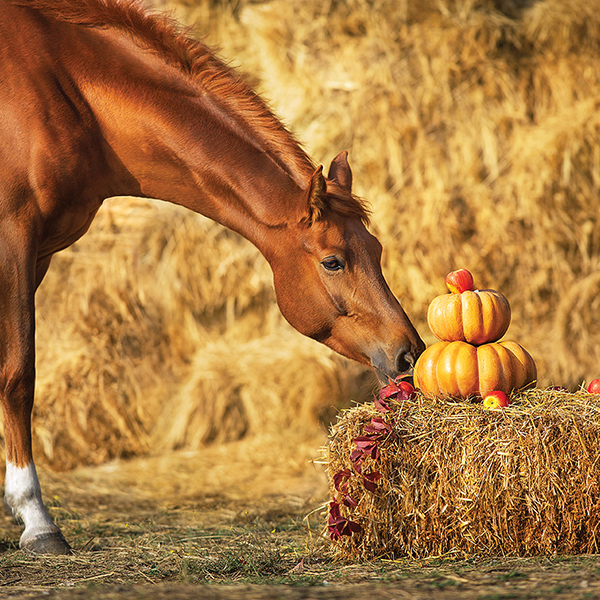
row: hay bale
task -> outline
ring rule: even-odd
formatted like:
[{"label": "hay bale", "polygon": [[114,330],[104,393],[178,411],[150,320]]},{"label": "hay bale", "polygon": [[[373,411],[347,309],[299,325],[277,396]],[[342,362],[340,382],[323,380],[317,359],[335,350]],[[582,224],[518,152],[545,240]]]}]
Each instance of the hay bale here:
[{"label": "hay bale", "polygon": [[334,530],[333,552],[338,559],[361,560],[382,557],[455,555],[462,557],[477,555],[533,555],[559,553],[595,553],[599,552],[600,504],[600,397],[581,392],[571,393],[533,389],[515,398],[509,409],[488,412],[479,404],[424,400],[422,396],[401,402],[390,402],[390,412],[381,413],[372,402],[344,412],[333,429],[326,454],[331,498],[330,530]]},{"label": "hay bale", "polygon": [[348,405],[350,399],[366,398],[366,383],[373,376],[359,364],[350,362],[326,348],[288,328],[288,330],[244,343],[226,337],[210,343],[197,352],[188,376],[172,399],[166,403],[153,431],[153,447],[161,451],[182,449],[196,450],[208,444],[236,441],[244,437],[311,439],[327,430],[340,408]]}]

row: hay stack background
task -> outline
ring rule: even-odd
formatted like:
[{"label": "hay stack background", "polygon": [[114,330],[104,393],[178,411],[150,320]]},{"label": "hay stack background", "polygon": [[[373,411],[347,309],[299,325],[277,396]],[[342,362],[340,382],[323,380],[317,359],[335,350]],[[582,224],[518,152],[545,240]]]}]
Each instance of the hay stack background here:
[{"label": "hay stack background", "polygon": [[[463,266],[477,275],[477,286],[500,289],[510,300],[513,311],[511,334],[530,350],[538,366],[540,384],[564,384],[574,391],[582,381],[597,377],[600,363],[600,238],[597,234],[600,211],[600,2],[457,0],[417,2],[350,0],[338,2],[270,0],[265,2],[190,0],[155,1],[155,7],[173,9],[177,17],[221,49],[221,55],[239,65],[306,146],[316,161],[327,163],[341,150],[349,149],[356,191],[373,204],[373,229],[383,243],[385,275],[427,343],[435,341],[426,326],[426,308],[433,297],[444,292],[445,273]],[[226,343],[234,350],[248,343],[278,351],[273,336],[285,339],[284,354],[300,347],[298,361],[283,361],[291,379],[312,376],[314,359],[330,361],[336,373],[319,379],[321,410],[369,397],[368,389],[351,398],[339,383],[358,389],[368,374],[331,357],[315,343],[313,354],[277,313],[268,265],[251,245],[218,226],[167,205],[120,200],[104,207],[87,235],[76,246],[56,256],[38,295],[38,384],[35,426],[38,459],[59,468],[153,451],[165,437],[184,445],[198,443],[197,436],[174,431],[162,414],[201,414],[217,388],[225,389],[237,375],[233,364],[220,372],[223,382],[201,383],[193,367],[219,359]],[[268,397],[286,398],[287,376],[269,383]],[[241,381],[258,391],[263,374],[257,369],[253,383],[245,366]],[[231,420],[232,436],[246,427]],[[312,406],[316,398],[308,392],[301,397]],[[258,393],[252,395],[258,409],[264,401]]]},{"label": "hay stack background", "polygon": [[244,343],[225,338],[209,344],[196,356],[187,382],[164,408],[156,429],[163,437],[161,446],[166,449],[197,448],[210,443],[234,441],[246,436],[289,437],[299,439],[317,431],[325,432],[324,424],[332,422],[338,410],[347,404],[348,399],[361,395],[359,372],[362,368],[316,346],[309,340],[298,339],[288,332],[284,334],[274,334]]},{"label": "hay stack background", "polygon": [[[499,411],[487,411],[479,404],[424,400],[421,396],[414,400],[391,404],[394,410],[382,415],[371,402],[343,413],[335,428],[328,448],[327,465],[332,499],[340,503],[342,516],[360,525],[362,530],[332,543],[336,558],[360,560],[382,557],[454,555],[464,557],[479,555],[531,555],[597,553],[600,547],[600,483],[597,466],[600,459],[600,397],[582,393],[574,394],[533,390],[518,397],[509,408]],[[379,442],[380,456],[375,460],[369,457],[362,460],[362,474],[376,472],[382,475],[374,492],[366,489],[351,460],[356,438],[364,434],[365,428],[374,417],[381,417],[392,426],[390,436]],[[335,488],[332,478],[344,469],[352,473],[345,494]],[[342,505],[346,492],[359,504],[356,508]]]},{"label": "hay stack background", "polygon": [[99,463],[116,456],[130,456],[150,451],[165,434],[154,427],[164,406],[185,383],[196,352],[212,339],[222,339],[234,330],[233,343],[240,345],[250,337],[267,334],[280,317],[274,303],[270,270],[256,248],[213,222],[177,207],[136,199],[116,199],[106,202],[90,231],[74,248],[57,256],[37,297],[38,367],[34,429],[40,449],[55,468],[68,468],[80,463]]}]

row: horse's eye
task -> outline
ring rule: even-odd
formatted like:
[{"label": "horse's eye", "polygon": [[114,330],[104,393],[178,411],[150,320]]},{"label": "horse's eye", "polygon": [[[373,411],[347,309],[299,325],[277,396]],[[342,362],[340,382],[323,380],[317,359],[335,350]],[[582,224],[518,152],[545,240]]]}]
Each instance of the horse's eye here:
[{"label": "horse's eye", "polygon": [[322,262],[321,260],[321,265],[328,271],[333,272],[343,270],[345,267],[343,260],[333,256],[325,258]]}]

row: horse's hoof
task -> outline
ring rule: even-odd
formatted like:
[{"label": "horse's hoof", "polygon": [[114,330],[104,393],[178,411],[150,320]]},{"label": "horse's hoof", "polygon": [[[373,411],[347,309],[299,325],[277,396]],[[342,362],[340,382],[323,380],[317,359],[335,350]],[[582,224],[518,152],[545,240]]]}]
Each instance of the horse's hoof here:
[{"label": "horse's hoof", "polygon": [[21,542],[21,548],[26,551],[35,554],[68,555],[72,553],[72,549],[60,531],[57,531],[39,535],[31,539]]}]

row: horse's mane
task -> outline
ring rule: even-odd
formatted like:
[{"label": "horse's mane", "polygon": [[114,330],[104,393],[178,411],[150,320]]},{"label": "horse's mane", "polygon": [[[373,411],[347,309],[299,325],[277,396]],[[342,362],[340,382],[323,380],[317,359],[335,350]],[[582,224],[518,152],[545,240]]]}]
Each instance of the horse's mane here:
[{"label": "horse's mane", "polygon": [[[193,38],[164,13],[157,14],[148,12],[140,0],[9,0],[13,3],[37,10],[43,14],[63,22],[98,28],[116,28],[131,36],[142,47],[152,51],[196,81],[204,91],[226,107],[233,117],[243,120],[275,160],[300,186],[305,185],[314,171],[314,165],[295,139],[284,127],[259,96],[255,94],[235,71],[217,58],[213,52],[202,42]],[[368,210],[361,200],[350,194],[341,194],[334,192],[323,199],[329,209],[341,215],[356,217],[368,223]]]}]

